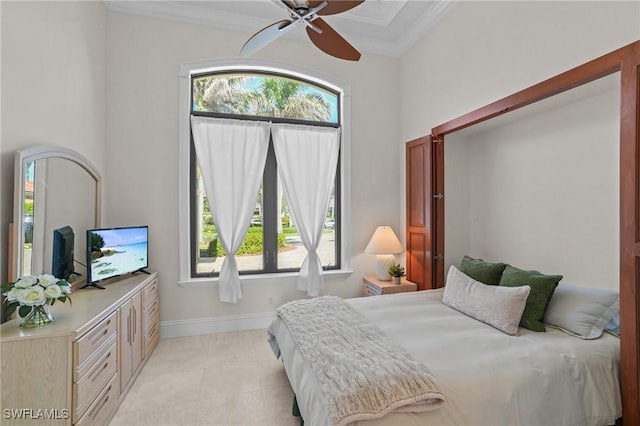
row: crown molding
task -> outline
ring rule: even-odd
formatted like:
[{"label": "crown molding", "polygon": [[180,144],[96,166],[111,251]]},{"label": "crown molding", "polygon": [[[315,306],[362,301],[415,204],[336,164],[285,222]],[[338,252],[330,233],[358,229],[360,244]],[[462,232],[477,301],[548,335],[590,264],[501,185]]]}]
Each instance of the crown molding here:
[{"label": "crown molding", "polygon": [[[393,25],[401,10],[410,2],[406,1],[379,1],[371,8],[356,12],[357,8],[342,14],[334,19],[341,24],[339,33],[360,51],[390,57],[399,57],[429,31],[454,5],[454,1],[429,1],[427,9],[417,18],[411,20],[408,27],[403,28],[399,37],[384,36],[384,29]],[[207,7],[205,2],[189,1],[130,1],[104,0],[105,7],[112,12],[136,15],[208,26],[253,34],[281,17],[281,11],[271,5],[269,1],[257,2],[257,6],[261,8],[265,17],[260,17]],[[369,25],[380,30],[375,32],[380,37],[358,34],[355,28],[352,33],[348,28],[350,20],[355,25]],[[305,31],[291,31],[282,38],[310,43]]]},{"label": "crown molding", "polygon": [[434,1],[426,11],[418,18],[398,37],[392,40],[378,39],[363,37],[345,32],[354,46],[363,52],[367,52],[389,57],[400,57],[405,53],[418,41],[426,34],[452,9],[455,4],[453,1]]}]

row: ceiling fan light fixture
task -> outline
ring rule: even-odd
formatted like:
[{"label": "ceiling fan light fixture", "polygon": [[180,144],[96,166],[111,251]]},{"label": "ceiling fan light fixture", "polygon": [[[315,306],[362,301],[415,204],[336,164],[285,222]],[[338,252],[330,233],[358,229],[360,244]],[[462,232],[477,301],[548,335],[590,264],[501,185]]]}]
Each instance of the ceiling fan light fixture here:
[{"label": "ceiling fan light fixture", "polygon": [[314,45],[329,55],[342,59],[356,61],[361,57],[360,53],[319,16],[337,14],[351,9],[361,4],[365,0],[325,0],[321,1],[301,0],[279,0],[289,11],[290,20],[283,20],[268,26],[254,34],[243,46],[240,52],[241,56],[248,56],[283,35],[300,22],[304,23],[309,37]]}]

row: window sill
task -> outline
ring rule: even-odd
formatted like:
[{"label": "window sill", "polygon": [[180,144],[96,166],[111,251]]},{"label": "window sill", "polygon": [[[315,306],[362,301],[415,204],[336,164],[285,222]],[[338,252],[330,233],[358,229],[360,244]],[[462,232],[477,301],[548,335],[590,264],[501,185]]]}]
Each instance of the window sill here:
[{"label": "window sill", "polygon": [[[289,273],[260,274],[252,275],[241,275],[240,278],[242,284],[263,284],[268,282],[272,282],[277,279],[282,280],[291,280],[296,279],[301,275],[297,272],[293,272]],[[192,278],[178,281],[178,285],[185,288],[200,287],[206,287],[217,286],[219,279],[218,277],[207,277],[203,278]],[[350,270],[332,270],[324,272],[324,277],[330,279],[336,279],[349,277],[354,272]]]}]

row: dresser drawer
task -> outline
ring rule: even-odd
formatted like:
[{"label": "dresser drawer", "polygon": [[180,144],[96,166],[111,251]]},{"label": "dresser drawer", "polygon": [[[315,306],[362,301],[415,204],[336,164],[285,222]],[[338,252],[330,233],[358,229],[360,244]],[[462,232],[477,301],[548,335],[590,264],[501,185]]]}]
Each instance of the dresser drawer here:
[{"label": "dresser drawer", "polygon": [[158,280],[156,278],[154,281],[148,284],[144,287],[143,294],[143,302],[145,309],[150,304],[157,300],[159,296]]},{"label": "dresser drawer", "polygon": [[118,375],[115,373],[112,379],[96,399],[79,421],[75,422],[76,425],[107,425],[114,412],[117,407],[118,397]]},{"label": "dresser drawer", "polygon": [[95,364],[100,363],[108,352],[112,350],[111,346],[115,344],[117,340],[117,335],[112,335],[93,353],[87,355],[82,364],[74,363],[73,377],[73,381],[77,382],[91,370],[94,368]]},{"label": "dresser drawer", "polygon": [[150,305],[145,303],[144,322],[144,327],[147,328],[153,323],[158,321],[159,315],[159,299],[155,299]]},{"label": "dresser drawer", "polygon": [[[97,350],[116,335],[117,325],[116,313],[114,312],[97,325],[73,344],[74,350],[75,370],[84,368],[83,364],[93,357]],[[78,372],[74,371],[74,375]]]},{"label": "dresser drawer", "polygon": [[117,368],[117,346],[114,340],[114,342],[103,355],[96,360],[91,369],[76,382],[73,385],[74,417],[75,420],[79,419],[91,405],[95,399],[102,391],[116,374]]},{"label": "dresser drawer", "polygon": [[147,358],[155,348],[158,342],[159,338],[159,326],[157,321],[153,322],[149,327],[144,333],[144,357]]},{"label": "dresser drawer", "polygon": [[368,296],[381,295],[383,290],[379,287],[372,284],[368,282],[364,282],[366,283],[363,283],[363,294],[364,296]]}]

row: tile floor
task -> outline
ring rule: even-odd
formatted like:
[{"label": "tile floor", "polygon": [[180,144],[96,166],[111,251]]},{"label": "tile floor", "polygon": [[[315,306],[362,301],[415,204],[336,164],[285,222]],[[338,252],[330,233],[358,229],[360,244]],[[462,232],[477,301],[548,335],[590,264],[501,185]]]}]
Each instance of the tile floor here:
[{"label": "tile floor", "polygon": [[109,426],[166,425],[259,425],[290,426],[299,425],[299,419],[291,415],[293,395],[281,361],[276,360],[266,340],[266,329],[166,339],[162,338],[112,419]]}]

